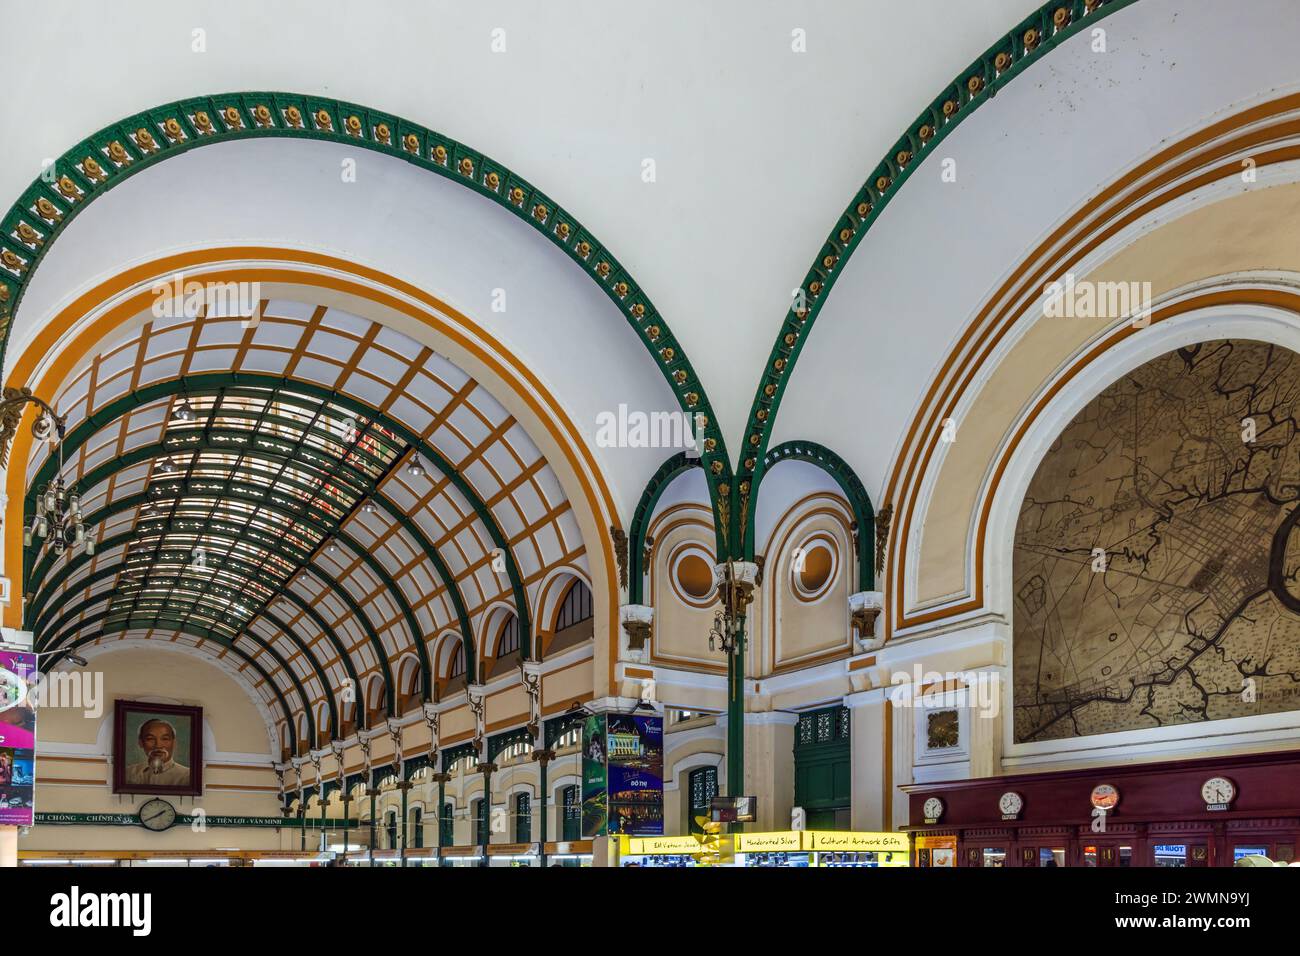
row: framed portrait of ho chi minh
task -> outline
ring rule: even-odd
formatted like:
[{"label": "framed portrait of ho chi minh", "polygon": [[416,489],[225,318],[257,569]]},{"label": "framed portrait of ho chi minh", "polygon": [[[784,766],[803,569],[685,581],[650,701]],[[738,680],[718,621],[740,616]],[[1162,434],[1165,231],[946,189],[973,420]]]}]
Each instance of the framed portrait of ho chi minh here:
[{"label": "framed portrait of ho chi minh", "polygon": [[113,792],[156,795],[200,795],[202,791],[202,708],[140,701],[115,700],[114,705],[113,765]]}]

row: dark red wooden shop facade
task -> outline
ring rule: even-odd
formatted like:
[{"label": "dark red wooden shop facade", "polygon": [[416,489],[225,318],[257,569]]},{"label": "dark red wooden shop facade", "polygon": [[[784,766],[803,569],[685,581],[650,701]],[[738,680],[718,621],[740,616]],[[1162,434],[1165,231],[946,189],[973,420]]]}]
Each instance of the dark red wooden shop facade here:
[{"label": "dark red wooden shop facade", "polygon": [[[954,836],[957,842],[957,866],[996,865],[1001,851],[1005,866],[1046,866],[1052,850],[1063,851],[1063,866],[1150,866],[1173,863],[1176,847],[1185,847],[1187,866],[1233,866],[1234,850],[1261,849],[1274,860],[1296,860],[1300,835],[1300,750],[1277,753],[1163,762],[903,786],[909,797],[909,831],[916,836]],[[1107,817],[1104,832],[1094,832],[1091,797],[1094,786],[1110,783],[1119,789],[1119,804]],[[1200,792],[1205,781],[1219,775],[1233,781],[1237,794],[1227,810],[1208,810]],[[1004,820],[998,802],[1007,791],[1017,792],[1025,803],[1017,820]],[[944,802],[944,813],[934,825],[924,823],[923,805],[932,796]]]}]

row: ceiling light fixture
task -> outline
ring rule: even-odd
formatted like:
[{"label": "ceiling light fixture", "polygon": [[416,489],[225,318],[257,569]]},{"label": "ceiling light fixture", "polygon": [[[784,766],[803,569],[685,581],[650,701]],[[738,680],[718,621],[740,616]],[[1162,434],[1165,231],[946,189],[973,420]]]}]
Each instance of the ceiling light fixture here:
[{"label": "ceiling light fixture", "polygon": [[195,411],[185,398],[180,405],[175,408],[173,415],[174,419],[180,421],[185,422],[192,421],[195,417]]},{"label": "ceiling light fixture", "polygon": [[425,475],[426,471],[418,456],[413,456],[406,469],[408,476],[413,477],[421,477]]}]

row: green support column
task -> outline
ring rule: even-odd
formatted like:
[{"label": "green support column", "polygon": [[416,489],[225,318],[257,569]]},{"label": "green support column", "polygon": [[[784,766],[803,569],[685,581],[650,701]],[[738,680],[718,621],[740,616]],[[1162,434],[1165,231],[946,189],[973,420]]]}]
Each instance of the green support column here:
[{"label": "green support column", "polygon": [[319,841],[322,853],[326,845],[324,837],[326,826],[327,800],[323,785],[321,787],[321,809],[320,830],[321,838]]},{"label": "green support column", "polygon": [[727,796],[738,797],[744,794],[744,731],[745,709],[744,693],[746,640],[745,633],[745,617],[742,613],[736,620],[736,647],[729,656],[728,669],[728,697]]},{"label": "green support column", "polygon": [[481,824],[481,843],[480,847],[482,858],[479,865],[486,868],[489,864],[488,849],[491,839],[491,774],[497,769],[496,765],[490,762],[486,762],[478,766],[483,775],[484,786],[483,793],[483,809],[484,817]]},{"label": "green support column", "polygon": [[297,814],[300,824],[299,828],[300,838],[300,851],[305,853],[306,833],[306,817],[305,802],[300,793],[300,805]]},{"label": "green support column", "polygon": [[369,798],[369,838],[368,865],[373,869],[373,852],[376,840],[376,799],[379,792],[373,785],[373,779],[367,787],[366,793]]},{"label": "green support column", "polygon": [[534,820],[540,820],[539,861],[541,868],[547,867],[547,858],[546,847],[548,836],[547,822],[548,790],[547,774],[549,761],[554,758],[554,751],[549,749],[542,749],[533,751],[532,759],[539,763],[539,812],[535,815]]},{"label": "green support column", "polygon": [[[435,817],[436,825],[436,853],[439,867],[444,866],[442,851],[443,846],[442,837],[442,828],[443,810],[445,803],[445,786],[451,775],[443,771],[431,775],[431,779],[438,784],[437,799],[437,805]],[[432,762],[436,766],[436,759]]]},{"label": "green support column", "polygon": [[408,793],[412,785],[409,781],[404,779],[399,782],[398,787],[401,793],[401,820],[399,844],[399,867],[406,867],[406,850],[408,842]]},{"label": "green support column", "polygon": [[[347,862],[349,842],[349,829],[348,827],[349,807],[351,800],[351,796],[345,789],[342,796],[343,810],[343,854],[342,865],[346,866]],[[343,784],[346,786],[346,777]]]}]

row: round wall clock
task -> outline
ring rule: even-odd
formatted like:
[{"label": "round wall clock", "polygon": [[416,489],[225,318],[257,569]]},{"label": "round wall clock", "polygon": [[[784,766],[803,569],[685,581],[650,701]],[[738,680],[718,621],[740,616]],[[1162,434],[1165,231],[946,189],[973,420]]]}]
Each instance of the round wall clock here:
[{"label": "round wall clock", "polygon": [[143,804],[138,813],[138,818],[140,825],[152,831],[159,832],[167,830],[176,822],[177,814],[176,808],[164,799],[155,798]]},{"label": "round wall clock", "polygon": [[937,797],[931,797],[924,802],[923,809],[923,814],[926,820],[938,820],[944,812],[945,806],[942,800]]},{"label": "round wall clock", "polygon": [[1222,776],[1215,776],[1205,781],[1201,789],[1201,795],[1206,805],[1223,805],[1230,804],[1236,795],[1235,785],[1228,779]]},{"label": "round wall clock", "polygon": [[1008,791],[1000,797],[998,805],[1001,812],[1004,816],[1018,816],[1023,808],[1023,799],[1020,794],[1013,791]]},{"label": "round wall clock", "polygon": [[1115,786],[1108,784],[1100,784],[1093,788],[1091,795],[1091,803],[1094,808],[1105,810],[1112,810],[1119,802],[1119,791]]}]

